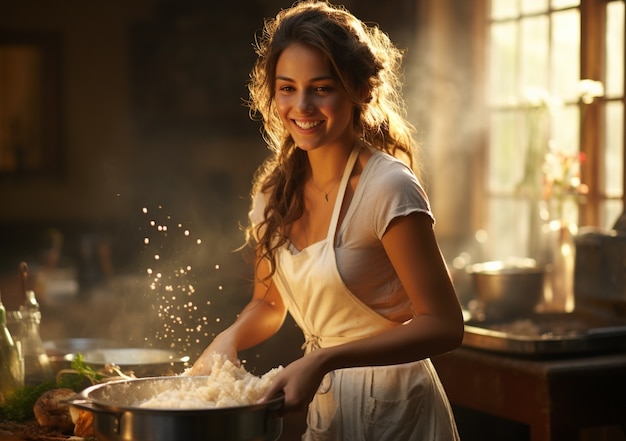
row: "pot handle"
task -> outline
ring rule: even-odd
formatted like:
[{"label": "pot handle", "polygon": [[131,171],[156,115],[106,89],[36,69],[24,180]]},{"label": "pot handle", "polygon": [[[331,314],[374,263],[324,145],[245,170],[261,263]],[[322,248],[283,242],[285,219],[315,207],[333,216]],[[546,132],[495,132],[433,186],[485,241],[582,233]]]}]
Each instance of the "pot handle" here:
[{"label": "pot handle", "polygon": [[71,399],[66,401],[69,405],[74,406],[80,409],[90,411],[90,412],[107,414],[111,416],[115,419],[115,424],[113,430],[116,434],[120,435],[121,420],[123,412],[117,412],[110,410],[104,408],[96,405],[91,401],[87,399]]},{"label": "pot handle", "polygon": [[94,406],[93,402],[83,399],[73,398],[69,400],[64,401],[71,406],[78,407],[79,409],[88,410],[92,412],[100,412],[101,409],[100,409],[95,406]]}]

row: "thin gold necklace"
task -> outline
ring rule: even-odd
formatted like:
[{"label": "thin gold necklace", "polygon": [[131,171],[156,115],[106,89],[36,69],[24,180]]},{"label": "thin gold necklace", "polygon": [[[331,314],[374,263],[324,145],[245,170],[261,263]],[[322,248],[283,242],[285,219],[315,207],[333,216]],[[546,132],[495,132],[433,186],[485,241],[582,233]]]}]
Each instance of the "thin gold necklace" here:
[{"label": "thin gold necklace", "polygon": [[[315,183],[311,175],[310,180],[311,184],[316,191],[323,195],[327,203],[328,201],[329,203],[329,197],[330,193],[334,190],[335,187],[341,180],[342,175],[346,171],[342,172],[341,176],[337,178],[333,181],[332,185],[327,192],[324,191],[319,188]],[[346,158],[346,164],[349,159],[349,156],[347,160]]]},{"label": "thin gold necklace", "polygon": [[327,192],[322,191],[315,183],[312,178],[311,178],[310,182],[314,189],[324,196],[326,202],[329,202],[329,194],[332,192],[339,181],[339,179],[335,180],[330,188]]}]

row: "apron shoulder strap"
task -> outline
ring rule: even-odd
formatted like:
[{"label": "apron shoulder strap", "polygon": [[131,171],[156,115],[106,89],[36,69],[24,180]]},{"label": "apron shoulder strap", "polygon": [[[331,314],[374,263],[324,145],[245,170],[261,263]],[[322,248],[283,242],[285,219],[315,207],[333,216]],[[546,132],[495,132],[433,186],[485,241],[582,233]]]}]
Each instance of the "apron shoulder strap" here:
[{"label": "apron shoulder strap", "polygon": [[340,212],[347,186],[348,181],[351,175],[360,151],[360,146],[356,143],[352,150],[345,167],[338,191],[338,192],[329,227],[328,235],[328,239],[332,241],[335,235]]}]

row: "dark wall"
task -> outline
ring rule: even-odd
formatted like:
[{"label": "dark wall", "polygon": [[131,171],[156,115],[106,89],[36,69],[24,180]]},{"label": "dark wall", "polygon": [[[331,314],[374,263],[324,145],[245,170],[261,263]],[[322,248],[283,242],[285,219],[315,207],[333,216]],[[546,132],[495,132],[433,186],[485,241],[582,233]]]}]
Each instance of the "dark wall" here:
[{"label": "dark wall", "polygon": [[[136,280],[136,293],[125,292],[124,304],[142,305],[145,288],[145,270],[153,250],[148,250],[143,240],[156,234],[149,221],[156,219],[174,231],[181,225],[202,241],[201,251],[189,251],[192,245],[184,238],[171,233],[159,252],[172,258],[173,267],[188,258],[194,261],[195,277],[207,285],[222,283],[225,293],[220,300],[234,309],[249,297],[249,267],[240,254],[233,252],[243,241],[240,225],[246,222],[251,175],[268,152],[259,134],[259,123],[251,121],[242,100],[247,96],[246,81],[255,56],[252,45],[255,33],[262,28],[263,19],[292,4],[292,0],[252,0],[244,2],[224,2],[157,0],[113,0],[105,2],[23,0],[0,3],[0,35],[52,35],[58,47],[55,61],[59,76],[54,121],[58,124],[60,173],[49,175],[0,174],[0,290],[7,299],[16,291],[17,266],[24,259],[36,274],[58,266],[76,269],[81,292],[97,289],[113,276],[132,275]],[[416,8],[413,0],[379,1],[348,1],[345,5],[364,20],[379,23],[402,48],[408,49],[407,59],[414,59]],[[199,296],[215,295],[207,289]],[[215,264],[222,268],[216,276]]]},{"label": "dark wall", "polygon": [[[0,240],[11,240],[13,229],[40,227],[74,230],[84,224],[89,231],[107,227],[117,231],[131,229],[144,206],[165,206],[182,220],[238,235],[238,224],[245,222],[249,186],[252,173],[267,152],[259,135],[259,123],[251,121],[243,101],[247,97],[246,82],[255,56],[252,45],[255,33],[262,27],[263,19],[290,5],[292,0],[265,0],[230,2],[144,0],[129,2],[116,0],[90,6],[79,0],[49,2],[27,0],[20,2],[3,2],[0,6],[0,31],[7,35],[46,32],[57,37],[59,48],[58,116],[61,172],[54,176],[22,176],[18,174],[0,174],[0,222],[4,227]],[[404,49],[413,45],[415,12],[414,1],[399,0],[382,4],[375,1],[345,3],[364,20],[379,22]],[[30,238],[31,245],[40,234],[38,230]]]}]

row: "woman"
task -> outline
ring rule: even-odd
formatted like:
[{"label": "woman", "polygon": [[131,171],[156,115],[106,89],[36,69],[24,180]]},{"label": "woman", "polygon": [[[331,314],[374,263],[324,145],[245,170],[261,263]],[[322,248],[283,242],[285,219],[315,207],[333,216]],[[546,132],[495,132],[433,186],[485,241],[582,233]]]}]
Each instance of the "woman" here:
[{"label": "woman", "polygon": [[306,440],[455,440],[458,436],[445,394],[428,357],[452,350],[462,342],[463,322],[458,301],[433,231],[434,220],[425,193],[410,167],[413,163],[412,126],[405,120],[398,75],[401,55],[382,31],[361,22],[344,9],[321,2],[304,1],[268,20],[257,44],[258,58],[250,77],[250,108],[263,118],[265,137],[273,154],[260,170],[253,185],[248,240],[256,250],[255,283],[252,300],[230,327],[216,337],[190,370],[192,376],[208,372],[214,351],[236,360],[238,351],[257,345],[277,332],[289,311],[306,336],[305,355],[284,368],[272,384],[264,399],[283,393],[286,411],[308,408]]}]

